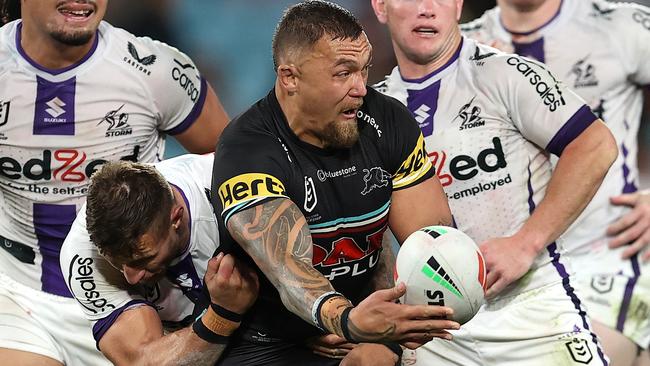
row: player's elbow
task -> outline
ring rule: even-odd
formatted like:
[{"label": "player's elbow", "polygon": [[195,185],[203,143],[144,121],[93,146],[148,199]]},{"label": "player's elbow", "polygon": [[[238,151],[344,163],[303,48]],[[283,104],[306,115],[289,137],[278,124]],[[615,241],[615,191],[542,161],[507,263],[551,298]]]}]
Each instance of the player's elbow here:
[{"label": "player's elbow", "polygon": [[595,174],[604,176],[616,159],[618,155],[618,147],[615,139],[608,127],[599,119],[598,119],[577,137],[572,143],[568,145],[562,155],[567,155],[572,154],[589,166],[591,171]]}]

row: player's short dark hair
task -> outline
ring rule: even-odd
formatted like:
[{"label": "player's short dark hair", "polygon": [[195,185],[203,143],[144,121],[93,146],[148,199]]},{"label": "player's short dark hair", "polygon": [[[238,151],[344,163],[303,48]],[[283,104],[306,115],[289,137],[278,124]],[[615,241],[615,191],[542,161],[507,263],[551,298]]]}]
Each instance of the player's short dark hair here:
[{"label": "player's short dark hair", "polygon": [[319,0],[308,0],[292,6],[286,10],[276,29],[273,39],[273,58],[275,69],[280,63],[280,57],[290,51],[302,50],[312,48],[324,35],[328,35],[335,39],[350,39],[355,40],[363,33],[363,28],[355,16],[349,11],[336,4]]},{"label": "player's short dark hair", "polygon": [[21,4],[21,0],[0,0],[0,26],[9,22],[20,18]]},{"label": "player's short dark hair", "polygon": [[171,208],[174,200],[173,193],[169,184],[165,179],[152,165],[123,161],[107,162],[98,172],[93,175],[88,190],[86,212],[86,222],[91,241],[97,246],[101,254],[120,264],[128,264],[133,263],[141,252],[141,236],[152,229],[157,233],[162,233],[164,228],[169,227]]}]

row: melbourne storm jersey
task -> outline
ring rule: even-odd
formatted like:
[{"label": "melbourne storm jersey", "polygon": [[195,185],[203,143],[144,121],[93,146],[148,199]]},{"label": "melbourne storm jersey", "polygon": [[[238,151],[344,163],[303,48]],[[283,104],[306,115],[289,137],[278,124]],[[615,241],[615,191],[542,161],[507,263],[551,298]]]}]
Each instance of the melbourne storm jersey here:
[{"label": "melbourne storm jersey", "polygon": [[184,253],[173,261],[166,272],[166,276],[154,285],[129,285],[121,272],[104,259],[90,239],[86,226],[85,204],[80,211],[61,249],[60,264],[66,283],[73,296],[80,304],[86,317],[93,323],[93,332],[97,343],[122,312],[131,307],[146,305],[155,307],[167,330],[187,325],[194,320],[193,316],[196,305],[200,311],[211,302],[203,291],[203,278],[209,260],[219,245],[219,235],[217,222],[210,201],[210,185],[213,154],[203,155],[185,155],[155,164],[157,170],[175,187],[179,190],[187,206],[190,219],[190,241]]},{"label": "melbourne storm jersey", "polygon": [[637,135],[641,118],[643,99],[642,87],[650,85],[650,9],[638,5],[614,3],[598,0],[563,0],[559,12],[533,36],[535,40],[529,43],[513,43],[510,34],[502,25],[498,8],[488,11],[480,18],[463,26],[463,30],[467,36],[495,47],[536,59],[544,63],[573,90],[582,97],[611,130],[617,141],[619,154],[594,198],[580,217],[563,237],[568,248],[573,251],[586,254],[597,248],[606,250],[605,230],[609,224],[620,217],[627,208],[608,204],[610,196],[637,191],[638,184],[637,151]]},{"label": "melbourne storm jersey", "polygon": [[[356,303],[372,277],[381,253],[382,237],[387,225],[392,191],[415,185],[433,176],[433,169],[426,155],[422,134],[406,108],[395,100],[369,89],[357,117],[360,135],[358,142],[351,149],[333,150],[321,149],[300,140],[289,127],[273,90],[268,95],[231,123],[226,129],[217,149],[213,182],[213,199],[222,235],[222,246],[225,251],[233,251],[242,257],[246,256],[226,230],[228,220],[236,213],[273,198],[289,198],[300,208],[308,223],[313,239],[313,266],[330,280],[335,289]],[[303,341],[305,336],[319,334],[319,330],[288,311],[284,306],[275,287],[261,274],[260,294],[257,302],[244,318],[242,332],[254,341],[267,342],[281,339]]]},{"label": "melbourne storm jersey", "polygon": [[15,21],[0,28],[0,244],[0,269],[16,280],[35,289],[62,296],[70,296],[61,276],[58,257],[61,244],[85,196],[89,176],[104,162],[118,159],[146,162],[161,161],[164,149],[164,134],[177,134],[186,130],[196,119],[201,111],[207,88],[190,59],[176,49],[148,38],[138,38],[105,22],[101,22],[93,49],[79,62],[65,69],[52,70],[43,68],[28,57],[21,47],[21,21]]},{"label": "melbourne storm jersey", "polygon": [[[452,59],[440,69],[420,79],[408,80],[402,78],[397,67],[377,88],[403,102],[414,115],[424,133],[427,150],[449,200],[449,204],[458,228],[480,243],[488,239],[514,234],[523,224],[544,196],[551,174],[551,166],[548,152],[560,155],[565,146],[597,119],[580,98],[568,90],[549,72],[537,62],[481,45],[471,40],[464,39]],[[559,261],[561,249],[554,243],[537,257],[528,276],[513,287],[520,291],[556,281],[567,273]]]}]

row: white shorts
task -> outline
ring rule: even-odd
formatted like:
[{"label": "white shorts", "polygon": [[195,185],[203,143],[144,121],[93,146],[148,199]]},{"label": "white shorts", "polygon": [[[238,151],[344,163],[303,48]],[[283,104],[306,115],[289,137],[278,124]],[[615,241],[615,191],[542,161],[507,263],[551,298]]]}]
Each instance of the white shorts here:
[{"label": "white shorts", "polygon": [[567,283],[566,290],[564,284],[559,283],[498,300],[483,307],[475,317],[458,331],[453,332],[454,339],[450,341],[436,339],[414,351],[405,351],[402,360],[402,365],[513,366],[608,365],[608,361],[601,348],[595,335],[590,331],[591,326],[577,298]]},{"label": "white shorts", "polygon": [[112,365],[97,348],[93,337],[91,324],[84,316],[75,299],[61,297],[34,290],[15,281],[0,272],[0,348],[12,349],[39,354],[54,359],[66,365]]},{"label": "white shorts", "polygon": [[573,257],[573,261],[580,270],[576,274],[576,289],[583,300],[591,318],[605,325],[622,333],[643,349],[647,349],[650,345],[650,265],[644,263],[636,256],[626,260],[620,259],[620,251],[610,251],[605,254],[597,254],[587,257]]}]

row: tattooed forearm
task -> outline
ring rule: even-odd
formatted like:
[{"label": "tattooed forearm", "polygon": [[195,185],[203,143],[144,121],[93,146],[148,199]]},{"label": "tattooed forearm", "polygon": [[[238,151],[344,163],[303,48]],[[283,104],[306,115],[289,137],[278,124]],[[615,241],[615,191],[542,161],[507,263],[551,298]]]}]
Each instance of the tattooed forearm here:
[{"label": "tattooed forearm", "polygon": [[303,214],[293,202],[287,199],[275,199],[238,213],[232,216],[228,223],[228,229],[232,236],[251,257],[280,293],[284,305],[292,312],[308,322],[312,321],[311,309],[314,302],[321,294],[334,290],[329,281],[312,266],[312,242],[310,232]]}]

